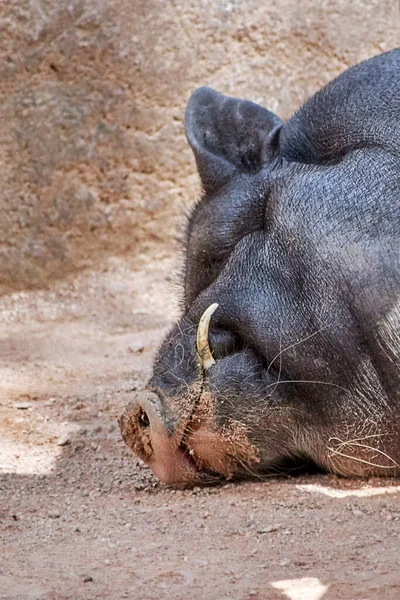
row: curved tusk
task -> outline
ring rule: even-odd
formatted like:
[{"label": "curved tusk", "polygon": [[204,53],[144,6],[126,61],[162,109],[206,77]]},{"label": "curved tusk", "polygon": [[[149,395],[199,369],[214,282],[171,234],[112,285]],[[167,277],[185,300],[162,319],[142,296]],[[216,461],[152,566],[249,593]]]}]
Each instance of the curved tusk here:
[{"label": "curved tusk", "polygon": [[197,332],[197,351],[200,357],[203,369],[206,371],[216,363],[212,355],[208,338],[210,321],[213,314],[219,306],[216,302],[205,310],[199,321]]}]

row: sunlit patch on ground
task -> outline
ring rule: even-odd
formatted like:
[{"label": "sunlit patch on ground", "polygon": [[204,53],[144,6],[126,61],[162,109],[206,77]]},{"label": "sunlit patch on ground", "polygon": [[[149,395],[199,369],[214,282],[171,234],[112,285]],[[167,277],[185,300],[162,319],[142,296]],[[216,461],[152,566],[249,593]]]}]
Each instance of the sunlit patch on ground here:
[{"label": "sunlit patch on ground", "polygon": [[317,484],[302,484],[295,487],[300,490],[323,495],[333,498],[360,497],[369,497],[387,494],[394,494],[400,492],[400,486],[374,487],[365,487],[357,489],[348,489],[344,490],[331,488]]},{"label": "sunlit patch on ground", "polygon": [[0,473],[14,473],[20,475],[34,475],[49,474],[55,466],[64,446],[69,444],[72,436],[80,430],[80,426],[72,422],[36,422],[32,419],[28,430],[26,421],[20,418],[12,422],[8,421],[8,430],[0,426]]},{"label": "sunlit patch on ground", "polygon": [[53,447],[35,445],[18,441],[12,440],[2,437],[0,444],[0,473],[14,473],[20,475],[30,475],[49,474],[54,466],[58,457],[61,453],[62,448],[54,445]]},{"label": "sunlit patch on ground", "polygon": [[315,578],[299,578],[301,579],[284,580],[271,583],[272,587],[281,591],[285,596],[291,600],[322,600],[323,597],[329,586],[321,583],[319,579]]}]

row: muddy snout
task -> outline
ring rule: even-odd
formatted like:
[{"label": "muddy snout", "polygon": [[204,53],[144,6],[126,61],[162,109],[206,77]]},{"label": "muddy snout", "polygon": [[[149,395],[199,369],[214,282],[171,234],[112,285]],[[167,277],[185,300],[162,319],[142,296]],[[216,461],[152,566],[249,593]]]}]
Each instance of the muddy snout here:
[{"label": "muddy snout", "polygon": [[137,395],[133,401],[129,403],[119,420],[119,425],[123,439],[130,449],[141,459],[150,466],[155,475],[162,481],[169,484],[187,482],[194,478],[195,471],[180,444],[183,432],[178,422],[170,418],[166,414],[161,401],[157,394],[147,391]]},{"label": "muddy snout", "polygon": [[156,394],[149,392],[144,392],[136,396],[134,400],[129,403],[119,420],[119,424],[122,436],[125,442],[132,450],[136,454],[145,462],[149,462],[154,454],[154,436],[157,436],[157,432],[165,436],[166,430],[165,421],[161,403]]}]

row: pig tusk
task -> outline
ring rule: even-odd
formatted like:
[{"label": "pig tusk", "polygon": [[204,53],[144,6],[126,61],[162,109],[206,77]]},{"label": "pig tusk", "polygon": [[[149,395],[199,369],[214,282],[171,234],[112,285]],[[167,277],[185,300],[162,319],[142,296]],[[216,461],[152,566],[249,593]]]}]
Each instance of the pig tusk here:
[{"label": "pig tusk", "polygon": [[212,355],[208,338],[210,321],[213,314],[219,305],[215,302],[205,310],[199,321],[197,332],[197,351],[200,357],[203,369],[206,371],[216,363]]}]

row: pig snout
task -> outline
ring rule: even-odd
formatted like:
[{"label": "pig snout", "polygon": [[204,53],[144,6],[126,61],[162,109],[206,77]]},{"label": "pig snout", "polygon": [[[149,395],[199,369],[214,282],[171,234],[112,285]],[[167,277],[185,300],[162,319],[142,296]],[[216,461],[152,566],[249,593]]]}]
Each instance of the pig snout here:
[{"label": "pig snout", "polygon": [[192,464],[189,457],[181,445],[182,435],[182,429],[176,421],[168,417],[158,396],[152,392],[146,392],[137,396],[126,408],[119,420],[119,424],[124,441],[133,452],[149,466],[157,477],[165,483],[172,484],[187,483],[196,477],[196,469]]}]

